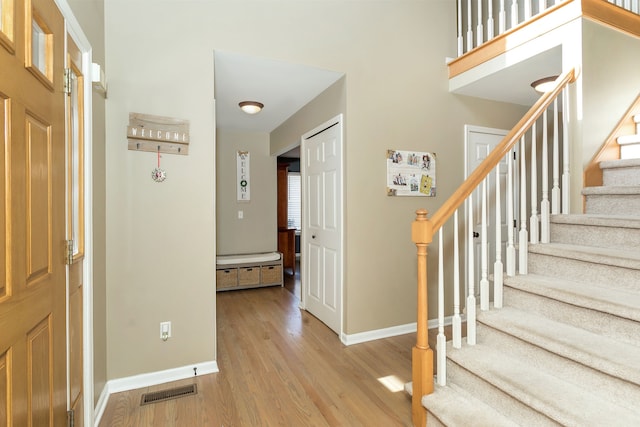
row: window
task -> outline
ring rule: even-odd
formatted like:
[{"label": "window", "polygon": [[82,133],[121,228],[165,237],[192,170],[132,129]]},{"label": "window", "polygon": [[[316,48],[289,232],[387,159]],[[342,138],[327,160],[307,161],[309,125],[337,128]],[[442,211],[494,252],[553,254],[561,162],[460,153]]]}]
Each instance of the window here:
[{"label": "window", "polygon": [[299,172],[288,172],[288,227],[298,229],[296,230],[301,230],[301,177]]}]

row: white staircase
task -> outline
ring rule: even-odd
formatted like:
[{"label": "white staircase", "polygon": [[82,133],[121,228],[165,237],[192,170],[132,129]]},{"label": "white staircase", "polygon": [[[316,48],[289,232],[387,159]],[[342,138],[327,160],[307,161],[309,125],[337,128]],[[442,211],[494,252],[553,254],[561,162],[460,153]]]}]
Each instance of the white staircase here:
[{"label": "white staircase", "polygon": [[529,245],[528,274],[505,279],[503,308],[478,313],[477,345],[463,345],[462,349],[447,348],[447,386],[437,386],[434,393],[423,398],[429,426],[534,426],[556,425],[579,426],[640,426],[640,160],[621,160],[602,163],[604,187],[584,188],[587,215],[553,216],[551,228],[551,243]]}]

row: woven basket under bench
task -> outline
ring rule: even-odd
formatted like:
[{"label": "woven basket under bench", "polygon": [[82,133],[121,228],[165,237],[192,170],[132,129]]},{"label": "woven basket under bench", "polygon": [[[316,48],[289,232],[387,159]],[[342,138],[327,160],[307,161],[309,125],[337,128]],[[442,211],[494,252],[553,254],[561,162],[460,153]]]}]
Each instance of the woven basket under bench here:
[{"label": "woven basket under bench", "polygon": [[283,278],[282,253],[278,252],[271,253],[228,255],[218,256],[216,259],[216,287],[217,291],[240,289],[254,288],[267,286],[284,285]]}]

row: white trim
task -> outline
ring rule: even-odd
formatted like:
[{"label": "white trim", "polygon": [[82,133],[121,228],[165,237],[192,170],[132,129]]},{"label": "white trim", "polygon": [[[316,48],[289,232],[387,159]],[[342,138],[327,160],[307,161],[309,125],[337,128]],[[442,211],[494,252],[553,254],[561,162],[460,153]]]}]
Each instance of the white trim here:
[{"label": "white trim", "polygon": [[103,388],[95,408],[94,416],[95,416],[93,424],[88,424],[98,427],[100,423],[103,414],[106,408],[110,394],[108,382]]},{"label": "white trim", "polygon": [[[81,26],[73,13],[67,0],[53,0],[64,18],[65,36],[65,56],[67,52],[66,43],[67,33],[73,39],[82,53],[82,72],[85,77],[84,84],[84,146],[84,172],[85,192],[84,196],[85,206],[85,253],[83,274],[83,387],[84,425],[92,425],[95,413],[94,409],[93,318],[93,247],[92,176],[92,88],[90,70],[92,59],[92,47]],[[67,406],[68,404],[69,389],[67,390]],[[68,277],[65,284],[68,286]],[[67,329],[69,324],[67,319]],[[67,384],[69,379],[67,375]]]},{"label": "white trim", "polygon": [[343,333],[341,336],[342,343],[348,346],[355,344],[402,335],[416,332],[417,328],[416,322],[408,324],[386,328],[364,332],[353,334],[347,334]]},{"label": "white trim", "polygon": [[189,378],[194,376],[194,368],[197,368],[197,374],[202,375],[219,372],[218,366],[216,361],[208,361],[165,370],[136,375],[112,380],[108,381],[107,385],[109,394],[141,388],[170,382],[179,380]]},{"label": "white trim", "polygon": [[[341,334],[341,339],[342,343],[348,346],[365,342],[413,333],[417,332],[417,323],[412,323],[386,328],[364,332],[353,334]],[[438,329],[438,318],[428,320],[428,329]],[[446,316],[444,322],[444,326],[451,325],[453,316]],[[461,321],[465,321],[464,315]]]}]

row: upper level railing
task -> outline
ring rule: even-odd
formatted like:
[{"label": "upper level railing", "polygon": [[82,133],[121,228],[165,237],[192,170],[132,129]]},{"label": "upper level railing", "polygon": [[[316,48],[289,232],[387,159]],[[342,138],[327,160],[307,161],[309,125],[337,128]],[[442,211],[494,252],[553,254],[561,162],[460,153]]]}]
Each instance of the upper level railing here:
[{"label": "upper level railing", "polygon": [[[572,0],[457,0],[457,55],[461,56],[488,41],[529,21],[533,18],[544,13],[553,7]],[[636,14],[640,14],[640,0],[609,0],[608,2]]]},{"label": "upper level railing", "polygon": [[[489,273],[492,266],[493,282],[493,306],[498,308],[502,307],[503,275],[514,276],[517,270],[519,274],[527,274],[528,245],[549,242],[550,214],[568,213],[570,188],[569,151],[569,84],[576,80],[576,72],[572,69],[557,78],[553,89],[544,94],[430,219],[424,210],[418,211],[416,220],[412,223],[412,240],[416,244],[418,272],[417,289],[418,312],[416,345],[412,352],[412,378],[413,382],[412,413],[414,425],[424,426],[426,414],[421,404],[422,396],[433,392],[433,353],[428,343],[427,248],[438,232],[438,287],[437,383],[446,385],[446,352],[444,328],[444,313],[452,313],[453,348],[462,347],[461,283],[464,273],[460,267],[460,243],[466,243],[467,257],[466,269],[468,280],[465,308],[466,320],[466,343],[473,346],[476,341],[476,296],[480,297],[480,310],[488,310],[490,305]],[[458,221],[458,211],[466,205],[467,227]],[[449,295],[453,294],[453,304],[445,308],[445,281]],[[453,242],[447,245],[453,252],[444,253],[444,235]],[[473,231],[479,226],[479,252]],[[489,239],[493,239],[495,252],[489,253]],[[445,269],[444,258],[453,265]],[[453,271],[452,275],[445,278],[444,271]],[[459,229],[464,231],[465,237],[459,238]],[[488,235],[492,224],[495,231],[493,235]],[[514,161],[514,148],[518,153],[518,159]],[[474,198],[478,195],[480,201],[474,205]],[[501,262],[504,250],[506,263]]]}]

